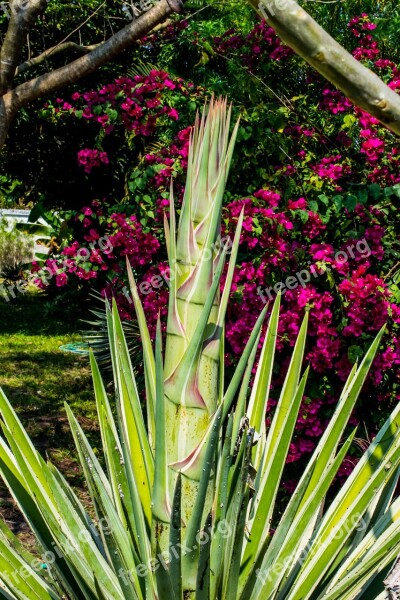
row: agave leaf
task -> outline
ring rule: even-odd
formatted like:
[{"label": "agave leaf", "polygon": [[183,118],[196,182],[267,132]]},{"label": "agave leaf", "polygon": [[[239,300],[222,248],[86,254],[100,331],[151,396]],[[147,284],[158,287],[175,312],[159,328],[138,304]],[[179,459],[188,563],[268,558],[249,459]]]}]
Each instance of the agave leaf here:
[{"label": "agave leaf", "polygon": [[55,479],[65,495],[71,503],[88,530],[97,533],[93,537],[98,549],[105,559],[106,555],[102,541],[98,535],[96,527],[92,520],[85,510],[82,504],[71,487],[68,484],[63,476],[54,464],[48,461],[47,466],[53,478]]},{"label": "agave leaf", "polygon": [[[119,581],[125,597],[131,599],[142,596],[139,580],[136,571],[136,565],[139,561],[126,530],[119,517],[112,498],[111,487],[87,439],[67,404],[66,410],[72,432],[92,498],[93,503],[96,508],[104,545],[106,549],[109,562],[113,565],[115,573],[119,576]],[[135,585],[130,584],[126,574],[131,573]]]},{"label": "agave leaf", "polygon": [[28,551],[15,534],[11,530],[4,521],[0,520],[0,539],[6,544],[11,547],[11,549],[17,552],[20,558],[26,562],[26,563],[31,564],[36,557],[32,553]]},{"label": "agave leaf", "polygon": [[0,410],[3,421],[3,431],[6,436],[16,442],[20,451],[23,456],[28,458],[29,470],[35,474],[38,483],[51,498],[52,492],[48,486],[43,471],[45,466],[45,462],[33,445],[29,437],[20,422],[15,412],[0,388]]},{"label": "agave leaf", "polygon": [[170,270],[169,279],[169,295],[167,332],[172,335],[178,336],[186,340],[185,332],[180,319],[177,306],[177,294],[178,276],[179,268],[177,262],[176,237],[176,225],[174,201],[172,180],[171,179],[170,196],[170,224],[165,216],[164,222],[166,237],[169,241],[168,246],[168,254]]},{"label": "agave leaf", "polygon": [[[40,565],[41,560],[28,551],[4,522],[0,520],[0,580],[3,576],[4,585],[10,589],[10,583],[16,596],[12,597],[22,597],[24,592],[24,586],[19,585],[20,581],[26,581],[31,591],[29,597],[31,598],[57,599],[61,598],[59,591],[52,588],[46,580],[47,570],[43,570]],[[3,565],[4,561],[6,566]]]},{"label": "agave leaf", "polygon": [[223,291],[220,301],[217,319],[212,331],[208,336],[204,343],[203,354],[210,357],[216,361],[220,361],[219,347],[224,329],[225,317],[234,274],[239,245],[244,213],[244,209],[242,209],[239,217],[231,250],[231,253]]},{"label": "agave leaf", "polygon": [[[302,498],[298,507],[298,511],[306,503],[310,495],[314,494],[315,486],[321,479],[327,466],[332,460],[361,388],[365,380],[369,367],[378,348],[379,342],[383,333],[382,329],[368,351],[359,368],[355,365],[352,370],[345,385],[337,407],[320,441],[315,449],[298,486],[298,490],[302,490]],[[302,552],[309,542],[310,535],[313,530],[313,524],[310,522],[299,545],[298,552]],[[292,509],[299,496],[297,490],[287,510]],[[284,539],[287,534],[286,528],[279,527]],[[304,480],[309,480],[307,490],[303,489]],[[279,535],[275,534],[274,539],[278,539]],[[313,521],[318,517],[316,512]]]},{"label": "agave leaf", "polygon": [[[28,459],[19,452],[17,445],[7,438],[16,459],[23,469],[25,479],[32,495],[36,497],[44,518],[50,529],[53,536],[65,557],[83,580],[94,592],[94,577],[98,577],[99,585],[108,593],[114,595],[115,599],[122,598],[121,591],[114,573],[99,551],[89,530],[76,512],[56,479],[45,465],[43,473],[48,483],[51,483],[52,492],[50,497],[44,495],[41,486],[36,484],[35,477],[29,473]],[[55,497],[54,503],[50,500]]]},{"label": "agave leaf", "polygon": [[142,342],[146,392],[147,404],[147,416],[148,436],[150,447],[154,448],[155,422],[155,361],[150,337],[145,316],[138,292],[132,269],[127,256],[127,265],[128,277],[130,285],[131,294],[133,299]]},{"label": "agave leaf", "polygon": [[236,489],[233,495],[233,499],[229,508],[228,518],[231,528],[230,535],[226,541],[224,556],[224,563],[227,567],[224,572],[223,587],[223,597],[227,600],[236,600],[238,590],[241,561],[242,547],[245,529],[250,490],[249,483],[249,474],[254,430],[245,431],[242,439],[243,453],[243,457],[239,468]]},{"label": "agave leaf", "polygon": [[[296,343],[271,426],[269,431],[263,456],[263,462],[260,466],[260,487],[252,508],[253,516],[250,523],[250,542],[246,544],[243,560],[244,566],[242,573],[242,581],[244,581],[257,560],[267,538],[268,538],[275,501],[295,425],[307,378],[307,371],[299,384],[300,372],[303,359],[306,337],[308,317],[306,312]],[[276,327],[275,317],[280,304],[276,303],[274,308],[272,328]],[[263,396],[265,401],[265,386],[268,382],[268,375],[266,380],[258,379],[264,390]],[[263,348],[268,349],[270,337],[268,336]],[[266,351],[263,356],[264,360],[268,359],[269,355]],[[255,416],[257,406],[254,399],[254,410]]]},{"label": "agave leaf", "polygon": [[13,594],[12,598],[23,599],[28,598],[31,600],[61,600],[61,596],[54,592],[50,587],[29,564],[25,562],[17,552],[0,538],[0,580],[3,580],[9,593]]},{"label": "agave leaf", "polygon": [[[0,437],[0,473],[16,503],[22,514],[34,533],[38,542],[39,549],[42,555],[47,551],[53,551],[57,544],[57,538],[53,536],[43,516],[28,489],[16,462],[15,458]],[[71,594],[79,587],[79,575],[73,576],[70,569],[62,555],[58,555],[58,549],[55,563],[49,569],[51,572],[55,570],[59,579],[62,580],[64,589]]]},{"label": "agave leaf", "polygon": [[228,505],[229,488],[228,483],[230,468],[232,463],[231,446],[232,434],[234,419],[234,415],[231,413],[228,418],[225,436],[220,458],[218,461],[218,468],[216,476],[214,503],[212,511],[213,517],[213,527],[209,560],[210,560],[210,598],[216,598],[223,573],[224,567],[224,563],[221,559],[221,552],[225,543],[224,528]]},{"label": "agave leaf", "polygon": [[[215,453],[218,440],[222,416],[221,406],[217,411],[213,426],[207,444],[203,465],[203,471],[199,483],[198,492],[191,517],[187,525],[185,543],[185,547],[187,551],[182,558],[182,571],[190,590],[190,581],[196,582],[196,567],[198,556],[199,545],[197,540],[201,529],[201,525],[205,502],[211,474],[214,465]],[[191,588],[195,589],[195,585]]]},{"label": "agave leaf", "polygon": [[202,541],[200,548],[200,554],[197,574],[196,587],[195,600],[209,600],[210,596],[210,555],[211,537],[212,517],[210,512],[207,519],[204,530],[203,535],[205,535],[205,540]]},{"label": "agave leaf", "polygon": [[229,412],[243,377],[243,375],[248,365],[248,362],[253,350],[255,343],[259,340],[259,335],[265,316],[268,307],[264,307],[257,320],[250,335],[249,339],[239,360],[234,373],[231,379],[222,401],[223,411],[223,421],[225,421],[226,417]]},{"label": "agave leaf", "polygon": [[182,600],[182,555],[181,550],[182,546],[181,507],[182,481],[182,474],[178,474],[175,487],[173,500],[170,531],[169,550],[169,571],[175,597],[178,600]]},{"label": "agave leaf", "polygon": [[[292,509],[297,509],[295,502],[290,507],[290,503],[283,516],[262,561],[257,580],[251,595],[251,600],[256,600],[275,597],[277,591],[285,571],[282,566],[290,563],[301,539],[306,525],[318,509],[342,462],[350,446],[356,431],[346,440],[336,458],[331,462],[326,471],[325,476],[316,487],[313,494],[298,512]],[[282,543],[283,533],[279,531],[280,526],[286,534]],[[289,598],[289,593],[285,590],[283,598]]]},{"label": "agave leaf", "polygon": [[124,523],[130,528],[133,539],[137,539],[137,534],[136,530],[126,474],[126,468],[132,469],[132,464],[125,465],[125,469],[121,467],[123,453],[116,426],[106,392],[95,357],[92,352],[90,358],[93,382],[96,400],[97,410],[104,453],[113,499],[115,505],[122,523]]},{"label": "agave leaf", "polygon": [[151,525],[151,492],[154,476],[154,460],[145,425],[139,396],[133,371],[117,308],[114,301],[113,312],[113,327],[115,338],[116,369],[118,398],[117,407],[120,422],[122,438],[130,454],[131,462],[145,517],[149,529]]},{"label": "agave leaf", "polygon": [[[262,330],[260,329],[249,358],[248,364],[245,371],[238,395],[234,417],[231,446],[231,453],[233,453],[235,444],[238,437],[240,428],[246,413],[247,398],[250,387],[250,381],[261,336]],[[257,443],[260,440],[257,429],[253,427],[257,436]]]},{"label": "agave leaf", "polygon": [[[313,473],[309,483],[309,491],[312,492],[315,483],[319,478],[324,470],[327,463],[334,455],[348,420],[367,376],[369,369],[379,347],[385,328],[384,326],[378,334],[365,355],[359,367],[354,366],[347,380],[337,406],[331,419],[313,454],[312,458],[307,468],[313,469]],[[307,492],[303,500],[306,501]]]},{"label": "agave leaf", "polygon": [[399,481],[400,469],[392,473],[391,480],[376,493],[371,503],[361,520],[362,526],[357,527],[357,532],[353,539],[352,539],[346,554],[350,554],[354,550],[359,548],[368,531],[369,531],[374,527],[376,522],[391,508],[393,511],[392,501]]},{"label": "agave leaf", "polygon": [[[281,295],[279,293],[275,300],[273,308],[270,316],[263,346],[254,382],[247,412],[250,424],[262,438],[261,443],[257,445],[258,453],[258,457],[263,453],[265,445],[264,440],[266,435],[265,428],[265,418],[274,363],[275,349],[278,330],[280,302]],[[254,463],[255,468],[259,469],[259,458]]]},{"label": "agave leaf", "polygon": [[[223,248],[214,277],[212,285],[208,292],[207,299],[202,310],[193,335],[185,352],[179,363],[172,374],[168,377],[164,384],[165,394],[172,402],[186,406],[192,406],[195,408],[207,408],[199,393],[193,394],[197,389],[197,385],[194,377],[197,371],[197,366],[202,347],[204,336],[212,306],[213,306],[224,264],[226,249]],[[180,396],[176,398],[176,390],[179,390]]]},{"label": "agave leaf", "polygon": [[[399,550],[400,540],[400,499],[398,498],[386,512],[377,521],[373,529],[367,533],[336,571],[324,592],[330,600],[342,598],[341,594],[347,593],[355,588],[359,588],[362,579],[367,580],[376,569],[381,570],[395,558]],[[357,529],[365,531],[367,524],[361,523]]]},{"label": "agave leaf", "polygon": [[[96,318],[96,320],[82,320],[82,322],[91,326],[91,329],[82,330],[81,334],[87,346],[86,352],[82,349],[82,354],[88,354],[92,349],[98,363],[107,371],[111,369],[112,365],[108,327],[108,321],[107,312],[109,309],[109,303],[107,298],[102,296],[99,292],[92,291],[89,295],[102,304],[98,309],[90,309],[90,311]],[[133,366],[136,371],[141,361],[139,349],[140,347],[140,334],[138,325],[135,320],[128,321],[124,320],[122,324],[124,332],[127,342]]]},{"label": "agave leaf", "polygon": [[[43,529],[46,536],[49,530],[65,556],[83,580],[94,586],[93,572],[97,576],[101,586],[109,593],[115,593],[115,598],[119,598],[120,592],[115,575],[104,560],[91,536],[81,540],[82,531],[87,531],[86,524],[75,510],[73,505],[63,491],[57,480],[32,445],[18,418],[2,393],[0,393],[0,408],[4,420],[3,429],[12,452],[14,465],[17,465],[22,478],[21,482],[31,496],[35,497],[48,530]],[[14,473],[19,477],[14,468]],[[4,452],[3,458],[7,458]]]},{"label": "agave leaf", "polygon": [[[265,308],[260,315],[254,327],[236,368],[234,375],[221,403],[222,411],[221,418],[224,423],[234,400],[238,388],[243,376],[243,373],[247,367],[250,368],[248,363],[250,356],[255,357],[253,350],[259,339],[261,329],[266,310]],[[220,414],[217,410],[213,416],[209,425],[200,443],[190,454],[180,461],[169,464],[175,470],[180,471],[189,477],[198,480],[202,476],[201,469],[205,459],[210,436],[214,428],[215,421],[220,418]]]},{"label": "agave leaf", "polygon": [[[158,318],[156,337],[156,410],[155,419],[156,417],[155,430],[156,435],[155,444],[155,462],[154,479],[152,495],[152,509],[153,515],[159,522],[169,523],[170,519],[171,509],[169,495],[166,441],[165,410],[165,402],[163,384],[162,343],[161,334],[161,324]],[[155,530],[159,532],[162,525],[158,523]]]},{"label": "agave leaf", "polygon": [[[315,495],[315,488],[317,484],[324,480],[324,476],[328,473],[327,468],[331,462],[343,432],[369,368],[371,362],[376,352],[383,331],[381,330],[357,371],[355,368],[350,375],[340,400],[339,404],[310,461],[296,491],[274,536],[273,541],[278,549],[289,536],[287,524],[292,521],[285,516],[295,508],[295,512],[300,511],[309,498]],[[274,545],[267,550],[271,557],[268,564],[272,564],[273,557],[272,553]],[[299,547],[299,550],[308,543],[307,535]],[[315,463],[318,463],[318,479],[315,475]],[[326,447],[330,447],[330,452],[326,453]],[[310,481],[304,490],[306,480]],[[298,502],[301,494],[302,499]]]}]

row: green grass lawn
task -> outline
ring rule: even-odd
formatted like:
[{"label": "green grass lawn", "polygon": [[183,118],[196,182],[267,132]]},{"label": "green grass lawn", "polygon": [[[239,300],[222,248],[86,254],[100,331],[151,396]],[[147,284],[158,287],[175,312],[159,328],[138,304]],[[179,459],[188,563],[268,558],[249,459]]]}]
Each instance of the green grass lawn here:
[{"label": "green grass lawn", "polygon": [[[98,435],[94,397],[92,389],[90,371],[87,358],[60,351],[59,346],[81,339],[78,332],[82,324],[66,318],[45,316],[45,305],[40,295],[24,295],[9,303],[0,300],[0,386],[17,412],[38,450],[56,464],[74,486],[80,487],[82,482],[64,408],[64,401],[70,405],[90,439],[96,442]],[[12,505],[5,490],[0,487],[0,515],[13,525],[15,529],[24,528],[14,513]]]}]

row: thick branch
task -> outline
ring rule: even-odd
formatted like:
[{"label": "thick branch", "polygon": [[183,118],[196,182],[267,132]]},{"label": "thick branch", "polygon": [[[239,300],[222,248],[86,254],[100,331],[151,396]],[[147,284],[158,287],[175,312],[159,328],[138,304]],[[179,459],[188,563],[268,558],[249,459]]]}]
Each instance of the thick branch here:
[{"label": "thick branch", "polygon": [[14,118],[17,111],[12,104],[12,97],[10,93],[9,93],[4,96],[0,96],[0,148],[4,145],[7,135],[9,128]]},{"label": "thick branch", "polygon": [[11,0],[10,5],[11,14],[5,38],[1,49],[0,60],[0,92],[4,93],[11,89],[16,69],[25,43],[26,37],[39,14],[45,11],[47,4],[47,0]]},{"label": "thick branch", "polygon": [[172,0],[161,0],[154,7],[131,22],[106,41],[98,45],[95,49],[65,66],[21,84],[8,93],[12,96],[12,109],[17,110],[24,105],[42,96],[47,95],[92,73],[102,65],[110,61],[121,52],[131,46],[134,42],[150,32],[153,28],[164,20],[176,10],[175,6],[171,7]]},{"label": "thick branch", "polygon": [[400,96],[392,90],[375,74],[365,67],[340,45],[321,27],[293,0],[247,0],[251,5],[264,17],[282,40],[310,64],[329,81],[342,91],[352,102],[372,115],[394,132],[400,136]]},{"label": "thick branch", "polygon": [[39,55],[31,59],[24,62],[17,67],[15,75],[19,75],[25,72],[31,68],[38,65],[42,63],[46,60],[60,53],[70,51],[72,50],[81,53],[85,54],[95,49],[99,44],[95,44],[88,46],[83,46],[71,41],[70,41],[52,47],[47,49]]}]

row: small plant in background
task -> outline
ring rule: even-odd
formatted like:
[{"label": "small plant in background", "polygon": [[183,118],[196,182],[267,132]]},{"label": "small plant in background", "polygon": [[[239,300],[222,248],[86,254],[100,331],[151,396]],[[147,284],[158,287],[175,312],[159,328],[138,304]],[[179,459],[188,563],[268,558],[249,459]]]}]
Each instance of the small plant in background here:
[{"label": "small plant in background", "polygon": [[24,235],[17,230],[14,222],[3,217],[0,220],[0,278],[11,283],[23,279],[23,270],[33,259],[34,239]]},{"label": "small plant in background", "polygon": [[[0,529],[0,595],[9,600],[79,599],[278,600],[369,598],[382,592],[385,573],[400,551],[400,500],[394,496],[400,462],[400,404],[391,414],[336,496],[327,500],[327,493],[356,434],[341,439],[384,332],[382,328],[359,365],[354,364],[336,407],[283,514],[278,514],[276,500],[309,372],[302,370],[309,310],[305,311],[271,422],[267,426],[265,416],[274,369],[279,320],[280,295],[275,300],[266,331],[262,328],[267,309],[262,310],[231,377],[224,378],[225,319],[244,216],[240,212],[223,288],[220,283],[229,246],[221,242],[221,205],[237,130],[229,137],[230,114],[224,101],[216,101],[196,124],[191,139],[187,183],[178,226],[171,188],[169,220],[164,223],[170,270],[170,289],[165,349],[159,320],[153,349],[139,293],[128,261],[128,275],[142,341],[145,382],[145,408],[140,397],[116,304],[106,314],[115,388],[116,419],[93,355],[91,363],[104,456],[103,467],[70,409],[66,409],[95,513],[92,519],[59,471],[36,451],[4,394],[0,394],[0,410],[3,435],[0,439],[0,473],[37,538],[40,559],[26,551],[4,523]],[[254,361],[262,335],[262,349],[257,368]],[[249,383],[254,373],[254,384],[249,394]]]}]

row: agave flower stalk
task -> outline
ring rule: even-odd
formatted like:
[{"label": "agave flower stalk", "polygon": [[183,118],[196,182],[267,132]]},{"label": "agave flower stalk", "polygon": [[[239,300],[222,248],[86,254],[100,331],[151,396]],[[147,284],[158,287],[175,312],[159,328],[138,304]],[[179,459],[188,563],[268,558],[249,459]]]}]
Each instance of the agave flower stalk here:
[{"label": "agave flower stalk", "polygon": [[[199,462],[194,454],[203,441],[219,402],[221,365],[220,344],[222,329],[219,325],[222,319],[217,271],[221,272],[223,257],[220,236],[220,228],[222,201],[229,170],[238,124],[229,140],[230,113],[224,100],[211,101],[207,115],[203,113],[201,120],[197,119],[191,138],[188,165],[187,180],[178,228],[176,233],[173,197],[171,190],[170,223],[167,229],[170,269],[170,292],[164,370],[164,391],[166,402],[167,455],[170,467],[169,478],[169,489],[171,498],[175,486],[177,470],[185,474],[182,480],[182,519],[186,524],[193,511],[194,502],[198,494]],[[204,318],[204,308],[214,282],[215,288],[206,326],[199,330],[199,324]]]}]

